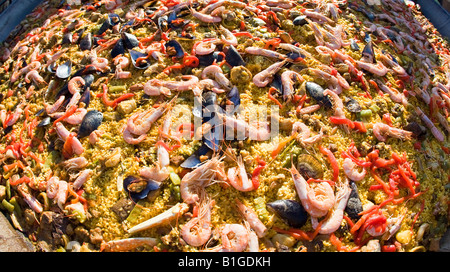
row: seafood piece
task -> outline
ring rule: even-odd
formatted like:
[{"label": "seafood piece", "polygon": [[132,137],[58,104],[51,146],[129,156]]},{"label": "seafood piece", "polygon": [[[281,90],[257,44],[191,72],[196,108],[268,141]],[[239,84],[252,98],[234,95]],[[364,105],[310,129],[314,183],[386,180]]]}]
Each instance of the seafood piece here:
[{"label": "seafood piece", "polygon": [[244,60],[241,55],[233,45],[229,45],[228,47],[224,48],[225,55],[225,59],[227,63],[233,67],[240,66],[246,66],[246,62]]},{"label": "seafood piece", "polygon": [[378,62],[378,64],[374,64],[361,61],[356,61],[358,68],[365,70],[377,76],[383,77],[384,76],[387,74],[388,70],[381,62]]},{"label": "seafood piece", "polygon": [[266,206],[290,226],[296,228],[300,228],[306,224],[308,218],[308,214],[301,204],[293,200],[285,199],[283,200],[277,200],[273,202],[265,204]]},{"label": "seafood piece", "polygon": [[90,169],[86,169],[82,171],[81,171],[79,175],[78,175],[76,179],[73,183],[72,185],[74,190],[76,190],[80,189],[83,184],[92,176],[93,172],[94,171]]},{"label": "seafood piece", "polygon": [[245,205],[240,201],[238,199],[234,199],[237,205],[240,212],[245,219],[248,223],[250,227],[257,235],[260,238],[264,237],[267,233],[268,229],[267,228],[261,221],[255,211]]},{"label": "seafood piece", "polygon": [[205,187],[209,186],[213,182],[216,180],[224,180],[225,175],[222,164],[222,158],[214,156],[190,172],[185,175],[182,179],[180,185],[180,191],[182,199],[185,203],[190,204],[198,203]]},{"label": "seafood piece", "polygon": [[245,47],[245,52],[249,54],[255,55],[259,55],[271,58],[283,60],[287,58],[288,57],[284,54],[279,53],[275,51],[261,48],[257,47],[247,47],[246,49]]},{"label": "seafood piece", "polygon": [[[132,62],[132,63],[135,68],[143,70],[148,68],[150,66],[150,62],[148,60],[148,55],[144,53],[134,50],[130,50],[129,52]],[[120,53],[123,54],[123,53],[124,52]]]},{"label": "seafood piece", "polygon": [[357,182],[363,180],[366,174],[366,170],[364,167],[359,173],[358,171],[356,163],[355,163],[349,158],[345,158],[342,166],[345,174],[349,179]]},{"label": "seafood piece", "polygon": [[59,65],[56,71],[56,76],[61,79],[65,79],[69,77],[71,73],[72,66],[72,62],[69,60],[63,63],[64,64]]},{"label": "seafood piece", "polygon": [[133,176],[127,176],[123,181],[123,187],[127,193],[129,193],[130,196],[133,201],[136,202],[147,197],[150,192],[153,191],[158,190],[160,187],[160,183],[153,180],[149,180]]},{"label": "seafood piece", "polygon": [[100,247],[100,251],[109,252],[117,252],[130,251],[139,247],[144,246],[154,247],[157,243],[157,239],[156,238],[146,237],[137,237],[135,238],[128,238],[116,240],[112,240],[107,242],[103,242]]},{"label": "seafood piece", "polygon": [[77,137],[71,136],[70,137],[71,133],[63,126],[61,122],[57,122],[55,128],[58,135],[64,142],[70,140],[70,144],[72,149],[75,154],[79,155],[83,153],[84,149]]},{"label": "seafood piece", "polygon": [[77,138],[82,138],[90,135],[93,131],[97,130],[100,125],[101,125],[103,118],[103,114],[100,112],[96,110],[92,110],[88,112],[84,115],[84,116],[80,126],[78,130]]},{"label": "seafood piece", "polygon": [[287,60],[283,60],[283,61],[275,63],[269,66],[269,67],[255,75],[253,78],[253,83],[258,87],[264,87],[268,85],[272,80],[275,73],[276,73],[286,64]]},{"label": "seafood piece", "polygon": [[213,200],[206,200],[199,203],[198,216],[193,218],[181,227],[181,236],[184,241],[189,245],[198,247],[205,244],[210,238],[212,233],[211,227],[211,209],[214,205],[215,201]]},{"label": "seafood piece", "polygon": [[423,112],[419,107],[416,107],[415,111],[416,113],[430,130],[435,138],[440,142],[443,142],[444,140],[444,136],[442,133],[434,124]]},{"label": "seafood piece", "polygon": [[[336,231],[340,226],[343,219],[344,213],[351,191],[350,187],[348,185],[348,180],[341,185],[337,187],[336,202],[333,208],[329,212],[325,220],[320,227],[319,232],[321,234],[330,234]],[[315,230],[318,226],[317,218],[312,218],[312,225]]]},{"label": "seafood piece", "polygon": [[329,210],[334,206],[335,202],[335,198],[333,190],[328,182],[320,182],[313,187],[309,185],[303,177],[293,165],[290,170],[296,189],[298,195],[301,201],[302,205],[309,214],[313,217],[321,217],[327,214]]},{"label": "seafood piece", "polygon": [[283,90],[283,100],[287,103],[290,101],[295,93],[294,88],[294,84],[298,83],[302,83],[304,80],[302,76],[298,73],[294,71],[288,70],[281,74],[281,78]]},{"label": "seafood piece", "polygon": [[169,209],[162,213],[139,224],[132,227],[132,228],[128,229],[128,233],[132,234],[137,232],[161,225],[166,224],[178,218],[182,215],[189,210],[189,206],[185,203],[177,203],[177,204],[173,206]]},{"label": "seafood piece", "polygon": [[327,108],[331,108],[332,104],[328,96],[324,95],[324,90],[321,86],[316,83],[312,82],[306,82],[304,86],[309,95],[321,105]]},{"label": "seafood piece", "polygon": [[227,174],[228,180],[231,185],[236,189],[243,192],[251,191],[255,189],[253,183],[248,177],[242,158],[242,156],[238,156],[240,157],[237,157],[237,162],[238,166],[236,167],[229,168]]},{"label": "seafood piece", "polygon": [[183,58],[184,56],[185,51],[184,50],[179,42],[175,40],[169,40],[165,45],[167,54],[170,56],[173,56],[177,58]]},{"label": "seafood piece", "polygon": [[221,228],[220,232],[222,240],[222,252],[243,252],[247,248],[249,240],[247,229],[243,226],[239,224],[226,224]]},{"label": "seafood piece", "polygon": [[297,168],[300,174],[306,178],[323,179],[323,172],[322,165],[319,160],[314,157],[314,156],[307,154],[301,154],[297,156]]},{"label": "seafood piece", "polygon": [[377,123],[373,124],[373,132],[376,137],[379,141],[386,141],[386,137],[389,136],[403,140],[410,140],[412,135],[412,132],[393,127],[383,123]]},{"label": "seafood piece", "polygon": [[211,78],[221,85],[221,86],[227,90],[230,90],[232,86],[228,78],[224,75],[222,70],[219,66],[215,65],[211,65],[203,69],[202,74],[202,78],[204,79]]},{"label": "seafood piece", "polygon": [[161,117],[168,108],[168,104],[166,103],[161,105],[156,109],[152,108],[148,110],[142,112],[138,112],[134,114],[128,119],[126,127],[126,131],[136,135],[142,135],[146,134],[151,127],[153,123]]},{"label": "seafood piece", "polygon": [[86,167],[89,163],[87,159],[86,158],[81,156],[82,157],[77,157],[70,159],[67,160],[63,162],[62,161],[62,165],[69,170],[76,169],[80,169]]},{"label": "seafood piece", "polygon": [[38,214],[43,212],[43,207],[41,203],[29,192],[29,188],[24,184],[19,184],[17,187],[17,189],[19,193],[22,197],[23,199],[34,212],[38,213]]},{"label": "seafood piece", "polygon": [[351,187],[351,192],[349,198],[347,202],[347,208],[346,206],[345,211],[351,219],[358,219],[362,216],[358,215],[363,211],[363,207],[359,196],[358,189],[356,185],[356,183],[351,180],[349,182],[350,189]]}]

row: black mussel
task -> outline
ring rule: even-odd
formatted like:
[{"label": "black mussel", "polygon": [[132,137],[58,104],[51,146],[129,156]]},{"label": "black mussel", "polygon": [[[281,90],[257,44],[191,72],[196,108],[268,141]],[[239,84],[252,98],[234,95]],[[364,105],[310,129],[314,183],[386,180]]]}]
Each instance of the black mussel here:
[{"label": "black mussel", "polygon": [[233,106],[232,110],[235,111],[235,108],[239,106],[241,101],[240,100],[240,93],[237,87],[235,86],[227,93],[226,97],[227,103],[226,101],[226,106]]},{"label": "black mussel", "polygon": [[223,60],[223,58],[222,54],[218,54],[221,52],[213,52],[213,53],[206,55],[196,55],[196,56],[199,60],[199,65],[200,67],[205,66],[213,65],[214,61],[219,62]]},{"label": "black mussel", "polygon": [[125,52],[125,47],[123,39],[122,38],[118,40],[111,51],[111,56],[114,60],[115,57],[119,55],[123,55]]},{"label": "black mussel", "polygon": [[80,98],[79,103],[83,103],[85,108],[87,108],[89,106],[91,97],[90,90],[89,88],[88,88],[84,90]]},{"label": "black mussel", "polygon": [[351,41],[350,46],[353,51],[359,51],[360,49],[360,48],[355,39],[351,39]]},{"label": "black mussel", "polygon": [[138,46],[139,46],[139,42],[136,37],[135,35],[129,33],[123,32],[122,33],[122,39],[124,47],[128,49],[132,49]]},{"label": "black mussel", "polygon": [[351,191],[345,210],[349,217],[353,219],[359,219],[360,217],[359,212],[360,214],[363,210],[362,202],[361,201],[358,193],[358,189],[355,183],[356,182],[350,181],[350,185]]},{"label": "black mussel", "polygon": [[306,19],[307,19],[307,16],[303,15],[299,16],[298,16],[293,20],[293,24],[296,26],[302,26],[308,23]]},{"label": "black mussel", "polygon": [[324,174],[322,166],[319,160],[314,157],[314,156],[307,154],[300,154],[297,158],[297,169],[302,176],[307,180],[310,178],[318,179],[322,179]]},{"label": "black mussel", "polygon": [[301,204],[293,200],[277,200],[266,204],[267,207],[278,216],[287,224],[292,227],[296,228],[300,228],[306,224],[308,218],[308,214],[304,208]]},{"label": "black mussel", "polygon": [[363,48],[362,55],[362,61],[370,63],[374,63],[376,61],[375,58],[373,46],[372,42],[370,42],[366,44],[367,45]]},{"label": "black mussel", "polygon": [[178,41],[171,39],[173,40],[169,40],[165,45],[167,54],[171,57],[182,58],[184,57],[184,54],[185,52],[181,45]]},{"label": "black mussel", "polygon": [[229,45],[226,49],[225,54],[225,59],[229,65],[233,66],[245,66],[246,64],[241,55],[233,45]]},{"label": "black mussel", "polygon": [[110,14],[109,14],[107,19],[105,20],[100,28],[97,32],[97,35],[101,35],[102,34],[107,30],[120,23],[120,17],[116,14],[112,13]]},{"label": "black mussel", "polygon": [[150,179],[144,179],[139,177],[131,176],[127,176],[123,181],[123,186],[124,190],[128,193],[133,201],[136,202],[147,197],[150,192],[153,191],[158,190],[160,187],[160,183],[157,182]]},{"label": "black mussel", "polygon": [[77,138],[82,138],[88,136],[101,125],[103,118],[103,114],[100,112],[96,110],[91,110],[86,113],[81,123],[79,128]]},{"label": "black mussel", "polygon": [[84,79],[85,83],[84,88],[83,86],[83,90],[85,90],[89,87],[90,87],[93,82],[94,82],[95,78],[92,74],[86,74],[88,75],[83,75],[82,78]]},{"label": "black mussel", "polygon": [[200,160],[200,156],[203,156],[207,154],[210,150],[210,149],[207,145],[203,144],[203,145],[198,148],[200,149],[198,149],[180,165],[182,168],[186,168],[191,169],[195,168],[201,164],[203,162]]},{"label": "black mussel", "polygon": [[346,103],[346,106],[347,110],[354,113],[358,113],[361,112],[362,109],[359,103],[355,99],[351,98],[350,97]]},{"label": "black mussel", "polygon": [[66,62],[58,66],[58,67],[56,70],[56,76],[61,79],[65,79],[69,77],[71,73],[72,65],[72,64],[71,60],[67,60]]},{"label": "black mussel", "polygon": [[274,75],[273,78],[272,82],[270,84],[271,87],[273,87],[278,90],[281,95],[283,92],[283,88],[281,78],[281,77],[278,73]]},{"label": "black mussel", "polygon": [[331,101],[328,96],[323,95],[324,90],[321,86],[316,83],[312,82],[306,82],[305,84],[305,88],[309,95],[321,105],[322,105],[327,108],[331,108],[332,104]]},{"label": "black mussel", "polygon": [[163,16],[158,17],[157,21],[158,25],[158,27],[162,32],[166,32],[168,30],[169,26],[168,20],[168,16],[165,15]]},{"label": "black mussel", "polygon": [[216,130],[216,126],[217,122],[216,113],[219,109],[217,106],[217,97],[216,93],[212,92],[205,92],[202,96],[202,124],[210,122],[212,128],[203,135],[203,141],[210,149],[215,151],[219,151],[219,137],[220,129]]},{"label": "black mussel", "polygon": [[83,36],[80,41],[79,45],[80,49],[84,51],[85,50],[90,50],[92,48],[93,44],[91,32],[90,34],[89,32]]},{"label": "black mussel", "polygon": [[144,53],[138,51],[132,50],[130,50],[130,56],[134,67],[138,69],[146,69],[150,66],[150,62],[148,60],[148,55]]},{"label": "black mussel", "polygon": [[61,43],[62,45],[67,44],[72,44],[73,40],[73,34],[70,32],[66,33],[63,36],[63,38]]},{"label": "black mussel", "polygon": [[302,54],[301,54],[298,52],[288,52],[286,55],[288,58],[294,61],[296,61],[300,59],[300,60],[305,58],[306,56]]},{"label": "black mussel", "polygon": [[365,33],[364,40],[366,43],[372,42],[371,41],[372,39],[370,33]]},{"label": "black mussel", "polygon": [[427,133],[427,129],[423,126],[419,124],[416,122],[411,122],[402,129],[412,132],[413,137],[421,141],[426,139]]},{"label": "black mussel", "polygon": [[45,108],[42,108],[42,109],[38,111],[35,115],[35,116],[40,117],[44,116],[44,114],[46,114]]},{"label": "black mussel", "polygon": [[50,124],[51,122],[51,118],[49,116],[45,117],[40,123],[38,123],[37,127],[44,127]]}]

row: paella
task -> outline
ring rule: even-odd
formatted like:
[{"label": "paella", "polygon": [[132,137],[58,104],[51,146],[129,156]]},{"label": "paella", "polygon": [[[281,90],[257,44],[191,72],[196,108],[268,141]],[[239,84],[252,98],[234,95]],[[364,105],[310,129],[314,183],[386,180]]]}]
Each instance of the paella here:
[{"label": "paella", "polygon": [[255,1],[226,0],[56,1],[48,0],[41,3],[0,46],[0,207],[16,228],[32,241],[37,251],[212,251],[220,252],[289,251],[439,251],[439,240],[447,229],[449,214],[449,163],[450,55],[448,43],[420,12],[420,7],[399,0]]}]

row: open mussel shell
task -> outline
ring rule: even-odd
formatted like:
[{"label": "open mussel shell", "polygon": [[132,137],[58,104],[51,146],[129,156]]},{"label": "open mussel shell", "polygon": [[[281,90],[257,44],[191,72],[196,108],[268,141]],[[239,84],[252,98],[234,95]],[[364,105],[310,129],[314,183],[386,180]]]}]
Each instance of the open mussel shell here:
[{"label": "open mussel shell", "polygon": [[112,13],[108,15],[108,17],[103,23],[99,30],[98,30],[96,34],[99,35],[103,34],[105,31],[120,23],[120,19],[119,15]]},{"label": "open mussel shell", "polygon": [[185,57],[184,56],[185,52],[181,45],[178,41],[171,39],[173,40],[169,40],[165,45],[167,54],[172,57],[181,58]]},{"label": "open mussel shell", "polygon": [[180,166],[183,168],[192,169],[197,167],[203,162],[200,160],[200,156],[203,156],[207,154],[210,150],[210,148],[205,144],[204,144],[198,148],[194,154],[193,154],[184,161]]},{"label": "open mussel shell", "polygon": [[363,61],[371,63],[373,63],[376,61],[375,59],[373,45],[371,41],[366,44],[366,45],[363,49],[362,53],[362,57]]},{"label": "open mussel shell", "polygon": [[144,53],[134,50],[130,50],[129,53],[134,67],[138,69],[147,69],[150,65],[150,63],[146,60],[140,61],[139,65],[137,66],[136,62],[139,58],[143,58],[148,57],[148,55]]},{"label": "open mussel shell", "polygon": [[324,89],[318,84],[314,82],[307,82],[303,85],[309,95],[321,105],[322,105],[327,108],[331,108],[332,106],[331,99],[330,101],[329,97],[324,95]]},{"label": "open mussel shell", "polygon": [[212,65],[215,62],[213,61],[219,62],[223,60],[223,58],[222,54],[218,54],[221,52],[213,52],[213,53],[206,55],[196,55],[196,56],[199,60],[199,65],[200,67]]},{"label": "open mussel shell", "polygon": [[66,61],[66,62],[58,66],[58,67],[56,70],[56,76],[61,79],[65,79],[69,77],[71,73],[72,67],[72,62],[69,60]]},{"label": "open mussel shell", "polygon": [[277,200],[266,204],[267,207],[279,217],[287,224],[292,227],[296,228],[300,228],[306,224],[308,218],[308,214],[304,208],[301,204],[293,200]]},{"label": "open mussel shell", "polygon": [[361,107],[357,100],[353,99],[354,98],[349,98],[345,105],[346,105],[347,110],[353,113],[357,113],[361,112],[362,108]]},{"label": "open mussel shell", "polygon": [[307,154],[300,154],[297,158],[297,169],[299,172],[306,180],[310,178],[318,179],[322,179],[324,174],[322,166],[319,160],[314,157],[314,156]]},{"label": "open mussel shell", "polygon": [[44,127],[50,124],[51,122],[51,118],[49,116],[45,117],[40,123],[38,123],[37,127]]},{"label": "open mussel shell", "polygon": [[131,176],[127,176],[123,181],[123,186],[124,190],[128,193],[133,201],[136,202],[147,197],[150,192],[153,191],[158,190],[160,187],[160,183],[157,182],[150,179],[144,179],[139,177]]},{"label": "open mussel shell", "polygon": [[101,125],[103,118],[103,114],[100,112],[96,110],[91,110],[86,113],[80,125],[77,136],[78,138],[82,138],[88,136]]}]

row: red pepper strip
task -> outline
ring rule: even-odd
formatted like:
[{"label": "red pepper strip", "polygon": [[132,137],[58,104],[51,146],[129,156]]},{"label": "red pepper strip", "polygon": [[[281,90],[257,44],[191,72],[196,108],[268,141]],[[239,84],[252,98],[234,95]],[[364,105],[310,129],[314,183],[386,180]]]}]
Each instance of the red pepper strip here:
[{"label": "red pepper strip", "polygon": [[444,146],[441,146],[442,150],[447,154],[450,154],[450,149]]},{"label": "red pepper strip", "polygon": [[197,57],[193,56],[184,56],[182,62],[184,66],[191,67],[198,67],[199,63],[199,59]]},{"label": "red pepper strip", "polygon": [[301,109],[302,109],[307,97],[307,95],[305,94],[300,98],[299,103],[299,104],[296,109],[296,113],[299,114]]},{"label": "red pepper strip", "polygon": [[332,245],[335,246],[338,251],[350,252],[354,252],[361,248],[359,247],[361,246],[357,246],[355,247],[350,249],[343,245],[340,239],[339,239],[335,236],[334,231],[332,234],[331,232],[329,239]]},{"label": "red pepper strip", "polygon": [[413,221],[411,225],[411,231],[412,231],[415,224],[418,218],[423,211],[425,206],[425,200],[422,200],[420,211],[415,215]]},{"label": "red pepper strip", "polygon": [[332,116],[329,119],[329,120],[331,123],[340,125],[343,124],[347,125],[348,127],[352,129],[355,128],[355,124],[350,120],[346,118],[343,118]]},{"label": "red pepper strip", "polygon": [[406,187],[410,190],[412,196],[413,195],[415,194],[415,190],[413,186],[415,182],[409,178],[406,174],[405,170],[399,165],[398,168],[400,171],[400,173],[403,178],[403,179],[406,183]]},{"label": "red pepper strip", "polygon": [[173,69],[181,69],[185,67],[183,64],[176,64],[165,68],[163,71],[164,73],[169,74],[169,71]]},{"label": "red pepper strip", "polygon": [[327,156],[331,165],[333,169],[333,181],[336,182],[338,181],[339,173],[339,167],[336,159],[334,155],[329,149],[325,148],[320,145],[319,148],[319,149],[322,154]]},{"label": "red pepper strip", "polygon": [[14,186],[20,184],[24,182],[27,183],[28,183],[32,180],[29,177],[25,176],[21,178],[20,178],[15,181],[11,181],[10,179],[10,185]]},{"label": "red pepper strip", "polygon": [[382,180],[380,176],[376,174],[375,170],[372,170],[371,173],[372,176],[378,183],[379,184],[383,187],[384,192],[389,195],[393,194],[392,193],[389,189],[389,186]]},{"label": "red pepper strip", "polygon": [[121,102],[125,100],[134,96],[134,94],[132,93],[129,93],[125,94],[119,97],[114,100],[113,101],[113,108],[114,108]]},{"label": "red pepper strip", "polygon": [[260,185],[259,178],[260,173],[265,167],[265,165],[258,165],[254,170],[252,174],[252,182],[254,190],[256,190],[259,186]]},{"label": "red pepper strip", "polygon": [[295,133],[291,135],[291,136],[284,140],[278,143],[277,147],[272,151],[271,156],[273,158],[275,158],[281,151],[286,145],[289,142],[294,139],[297,135],[297,133]]},{"label": "red pepper strip", "polygon": [[53,127],[55,127],[57,123],[67,118],[73,114],[75,113],[75,112],[78,108],[78,106],[76,105],[72,105],[65,113],[64,115],[57,119],[53,122]]},{"label": "red pepper strip", "polygon": [[36,161],[36,163],[40,164],[44,162],[43,161],[37,157],[34,153],[30,151],[29,153],[28,151],[28,156],[29,156]]},{"label": "red pepper strip", "polygon": [[72,142],[73,144],[73,139],[75,135],[74,133],[70,133],[65,142],[63,146],[63,148],[62,153],[65,159],[72,157],[73,153]]},{"label": "red pepper strip", "polygon": [[363,122],[358,121],[354,121],[353,123],[355,128],[358,132],[365,133],[367,132],[367,128],[365,126]]},{"label": "red pepper strip", "polygon": [[272,96],[272,94],[275,90],[276,93],[277,89],[274,87],[270,87],[269,91],[268,92],[268,98],[274,102],[281,108],[283,108],[283,106],[276,98]]},{"label": "red pepper strip", "polygon": [[13,169],[17,166],[21,168],[22,169],[26,168],[25,167],[21,161],[17,161],[11,164],[7,165],[5,165],[3,166],[4,172],[7,172]]},{"label": "red pepper strip", "polygon": [[395,160],[393,159],[388,160],[380,158],[379,157],[376,161],[375,159],[374,166],[376,166],[378,168],[386,168],[391,165],[395,164]]}]

